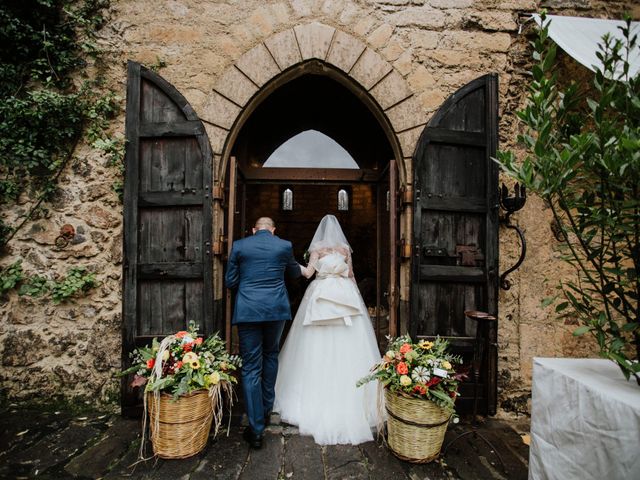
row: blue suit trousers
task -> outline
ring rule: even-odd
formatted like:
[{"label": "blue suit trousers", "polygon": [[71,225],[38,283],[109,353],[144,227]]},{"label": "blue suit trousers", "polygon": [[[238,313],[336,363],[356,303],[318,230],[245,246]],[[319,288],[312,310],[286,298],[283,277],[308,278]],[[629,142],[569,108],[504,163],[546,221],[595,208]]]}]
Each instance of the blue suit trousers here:
[{"label": "blue suit trousers", "polygon": [[278,368],[279,343],[286,321],[269,321],[267,322],[253,322],[241,323],[237,325],[238,329],[240,352],[243,362],[241,371],[244,398],[250,426],[254,433],[261,435],[265,428],[265,415],[271,413],[275,398],[275,385]]}]

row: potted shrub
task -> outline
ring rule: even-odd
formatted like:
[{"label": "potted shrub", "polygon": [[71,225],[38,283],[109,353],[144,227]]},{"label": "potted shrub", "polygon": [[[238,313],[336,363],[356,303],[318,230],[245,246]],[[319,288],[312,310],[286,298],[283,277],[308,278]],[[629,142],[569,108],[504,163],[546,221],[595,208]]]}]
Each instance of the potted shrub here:
[{"label": "potted shrub", "polygon": [[122,375],[134,373],[133,386],[144,386],[144,406],[142,456],[146,431],[147,411],[149,415],[150,435],[155,456],[172,459],[190,457],[203,449],[207,442],[212,422],[214,423],[214,436],[218,431],[222,417],[222,404],[223,394],[227,395],[231,407],[233,384],[238,382],[232,373],[240,366],[240,358],[227,354],[224,341],[216,334],[205,339],[199,335],[194,324],[190,322],[189,329],[165,337],[160,343],[154,338],[151,345],[136,349],[131,354],[132,366],[124,371]]},{"label": "potted shrub", "polygon": [[448,424],[451,419],[457,421],[454,405],[462,375],[454,371],[454,364],[462,363],[460,358],[449,353],[447,341],[438,337],[433,341],[422,340],[414,344],[409,336],[405,335],[394,339],[390,339],[389,349],[379,363],[372,368],[372,373],[358,381],[359,386],[376,379],[384,390],[385,405],[387,416],[387,442],[393,453],[400,459],[416,463],[426,463],[438,458]]},{"label": "potted shrub", "polygon": [[638,36],[633,34],[629,17],[621,29],[621,40],[604,36],[597,55],[603,64],[597,67],[590,86],[559,79],[555,63],[557,46],[549,38],[549,21],[541,14],[542,27],[533,43],[535,64],[532,69],[527,104],[518,114],[525,130],[518,137],[518,142],[525,151],[524,158],[519,159],[514,151],[499,152],[496,160],[504,172],[541,197],[553,215],[553,227],[564,259],[575,269],[575,275],[559,285],[560,295],[544,300],[543,305],[553,303],[560,297],[555,309],[558,314],[583,323],[573,333],[577,336],[589,333],[596,339],[600,355],[617,363],[626,378],[634,378],[640,386],[640,168],[640,75],[631,75],[630,54],[638,49]]}]

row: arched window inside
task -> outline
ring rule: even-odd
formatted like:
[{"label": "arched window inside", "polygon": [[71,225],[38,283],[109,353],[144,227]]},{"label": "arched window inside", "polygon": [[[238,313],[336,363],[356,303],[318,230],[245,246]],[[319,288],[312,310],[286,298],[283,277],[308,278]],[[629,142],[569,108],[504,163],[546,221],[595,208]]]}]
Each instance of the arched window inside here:
[{"label": "arched window inside", "polygon": [[339,144],[331,138],[317,130],[306,130],[292,137],[277,148],[269,157],[262,166],[266,168],[314,168],[337,169],[359,169],[360,167],[349,153]]},{"label": "arched window inside", "polygon": [[282,190],[281,201],[281,209],[284,211],[293,211],[293,192],[291,188],[286,188]]},{"label": "arched window inside", "polygon": [[343,188],[341,188],[338,192],[338,211],[348,211],[349,209],[349,195],[347,190]]}]

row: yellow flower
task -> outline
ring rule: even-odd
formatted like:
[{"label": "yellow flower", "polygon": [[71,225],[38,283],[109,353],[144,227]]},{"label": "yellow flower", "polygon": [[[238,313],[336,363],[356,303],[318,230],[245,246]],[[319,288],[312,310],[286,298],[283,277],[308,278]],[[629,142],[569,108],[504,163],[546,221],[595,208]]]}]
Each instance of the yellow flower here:
[{"label": "yellow flower", "polygon": [[165,350],[163,354],[162,360],[165,361],[167,361],[169,359],[170,353],[168,350]]},{"label": "yellow flower", "polygon": [[196,360],[189,362],[190,365],[193,370],[200,368],[200,364],[199,360],[196,359]]},{"label": "yellow flower", "polygon": [[412,381],[410,377],[406,375],[402,375],[400,378],[400,384],[403,386],[407,386],[411,385]]},{"label": "yellow flower", "polygon": [[211,385],[215,385],[219,383],[220,379],[220,375],[218,372],[214,372],[208,376],[209,382]]},{"label": "yellow flower", "polygon": [[434,345],[434,343],[429,341],[428,341],[423,340],[419,342],[418,346],[422,349],[426,350],[430,350]]},{"label": "yellow flower", "polygon": [[190,363],[198,360],[198,355],[193,352],[188,352],[183,356],[182,361],[185,363]]},{"label": "yellow flower", "polygon": [[448,370],[452,368],[452,366],[449,361],[444,360],[446,361],[441,362],[442,367]]},{"label": "yellow flower", "polygon": [[220,369],[225,370],[228,368],[228,364],[227,366],[226,362],[221,362],[220,365]]}]

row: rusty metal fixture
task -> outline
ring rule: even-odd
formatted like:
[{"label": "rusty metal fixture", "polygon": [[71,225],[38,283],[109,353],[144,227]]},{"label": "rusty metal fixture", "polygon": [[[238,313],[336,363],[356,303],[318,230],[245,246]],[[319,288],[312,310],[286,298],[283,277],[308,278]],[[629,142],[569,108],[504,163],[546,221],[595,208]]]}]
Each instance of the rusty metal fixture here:
[{"label": "rusty metal fixture", "polygon": [[518,268],[523,262],[526,255],[526,241],[523,233],[519,226],[511,224],[510,218],[513,213],[523,208],[526,202],[526,188],[516,183],[514,187],[514,195],[510,197],[508,188],[503,183],[499,191],[500,206],[506,211],[505,217],[500,218],[500,223],[509,229],[515,230],[520,240],[521,248],[521,252],[518,260],[515,264],[500,275],[500,287],[505,290],[510,290],[512,283],[506,277]]},{"label": "rusty metal fixture", "polygon": [[218,184],[213,186],[212,195],[213,200],[223,201],[224,199],[224,187]]},{"label": "rusty metal fixture", "polygon": [[459,257],[459,264],[462,266],[481,266],[484,261],[484,255],[479,248],[475,245],[456,245],[456,256]]},{"label": "rusty metal fixture", "polygon": [[485,353],[489,347],[495,348],[496,344],[491,344],[489,332],[493,322],[497,322],[497,318],[487,312],[469,310],[464,312],[464,316],[476,322],[476,334],[473,349],[473,355],[470,372],[473,382],[473,414],[470,429],[459,434],[446,445],[443,450],[443,456],[445,456],[450,446],[461,438],[470,435],[475,439],[482,440],[497,457],[502,467],[503,472],[508,475],[507,467],[498,449],[482,434],[478,430],[478,414],[479,384],[481,380],[486,384],[481,377],[481,371],[482,367],[485,363]]},{"label": "rusty metal fixture", "polygon": [[407,186],[401,189],[401,201],[403,205],[412,205],[413,203],[414,197],[413,186],[409,185],[407,185]]},{"label": "rusty metal fixture", "polygon": [[60,234],[54,241],[55,246],[60,249],[65,248],[74,237],[76,233],[75,229],[72,225],[68,224],[64,224],[60,229]]}]

